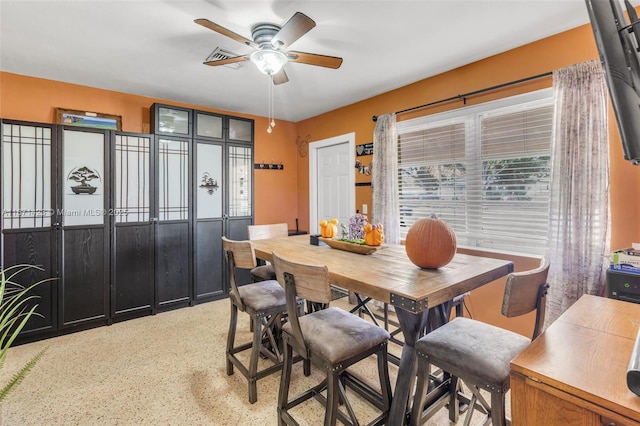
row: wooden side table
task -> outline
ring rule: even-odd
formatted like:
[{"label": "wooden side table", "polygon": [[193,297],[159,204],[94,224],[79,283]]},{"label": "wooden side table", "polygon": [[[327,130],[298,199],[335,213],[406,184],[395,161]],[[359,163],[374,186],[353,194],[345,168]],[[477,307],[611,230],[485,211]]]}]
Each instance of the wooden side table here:
[{"label": "wooden side table", "polygon": [[626,371],[640,323],[640,305],[596,296],[584,295],[537,339],[511,362],[511,404],[512,426],[563,425],[588,426],[613,425],[640,426],[640,398],[629,390],[626,383]]}]

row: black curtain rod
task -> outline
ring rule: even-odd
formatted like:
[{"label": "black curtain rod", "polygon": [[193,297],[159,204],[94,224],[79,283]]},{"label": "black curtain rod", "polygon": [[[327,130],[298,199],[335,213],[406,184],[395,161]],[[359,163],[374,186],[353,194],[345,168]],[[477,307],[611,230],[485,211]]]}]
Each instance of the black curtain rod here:
[{"label": "black curtain rod", "polygon": [[[536,75],[490,87],[459,95],[413,107],[396,112],[396,114],[400,114],[415,110],[432,106],[443,103],[449,102],[455,100],[462,99],[465,105],[467,97],[495,90],[509,86],[545,77],[552,75],[552,72],[547,72],[542,74]],[[372,119],[375,123],[378,117],[374,115]]]}]

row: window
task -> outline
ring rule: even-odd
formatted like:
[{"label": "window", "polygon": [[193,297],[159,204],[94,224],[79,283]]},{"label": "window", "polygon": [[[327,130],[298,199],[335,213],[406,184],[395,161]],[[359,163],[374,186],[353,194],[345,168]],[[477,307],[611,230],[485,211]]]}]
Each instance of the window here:
[{"label": "window", "polygon": [[459,245],[464,246],[536,254],[544,253],[547,241],[550,193],[550,155],[553,119],[552,93],[549,89],[450,112],[398,123],[398,167],[401,237],[405,237],[410,226],[418,219],[434,213],[452,226],[456,233]]}]

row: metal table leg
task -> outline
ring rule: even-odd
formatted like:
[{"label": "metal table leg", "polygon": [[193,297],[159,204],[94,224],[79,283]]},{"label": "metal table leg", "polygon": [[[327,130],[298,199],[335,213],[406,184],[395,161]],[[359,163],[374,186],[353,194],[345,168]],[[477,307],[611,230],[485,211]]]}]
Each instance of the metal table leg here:
[{"label": "metal table leg", "polygon": [[[400,326],[404,336],[404,342],[389,418],[388,426],[397,426],[408,424],[408,418],[410,411],[409,402],[412,398],[416,375],[417,364],[416,360],[415,343],[427,332],[437,328],[448,321],[451,309],[451,303],[445,303],[421,312],[411,312],[396,306],[396,312]],[[442,387],[436,387],[441,392]],[[434,400],[438,398],[434,395]]]}]

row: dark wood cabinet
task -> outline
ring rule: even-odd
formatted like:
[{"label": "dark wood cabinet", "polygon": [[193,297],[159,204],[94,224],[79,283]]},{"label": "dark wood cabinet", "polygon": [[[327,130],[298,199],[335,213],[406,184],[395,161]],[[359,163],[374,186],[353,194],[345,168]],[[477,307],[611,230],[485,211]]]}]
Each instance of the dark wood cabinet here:
[{"label": "dark wood cabinet", "polygon": [[155,266],[156,298],[156,304],[158,308],[165,308],[172,305],[181,304],[187,305],[190,301],[190,271],[189,240],[189,223],[163,223],[158,226],[156,242],[156,262]]},{"label": "dark wood cabinet", "polygon": [[39,265],[44,269],[24,277],[25,284],[48,278],[54,280],[35,288],[39,316],[33,316],[20,337],[20,342],[30,341],[226,297],[229,291],[220,237],[247,239],[247,225],[253,224],[253,120],[154,103],[151,108],[153,135],[58,125],[2,120],[2,146],[0,156],[3,172],[0,176],[0,204],[3,213],[0,223],[3,267],[21,263]]},{"label": "dark wood cabinet", "polygon": [[[221,297],[229,293],[228,280],[221,240],[222,235],[234,239],[248,239],[247,226],[253,224],[253,120],[196,113],[196,125],[203,122],[203,116],[211,126],[211,132],[201,125],[196,131],[194,170],[197,178],[194,187],[194,263],[194,298],[196,303]],[[239,135],[245,140],[239,142],[231,138]],[[222,125],[222,134],[218,132],[218,125]],[[243,279],[249,280],[248,273]],[[203,132],[210,136],[202,137]]]},{"label": "dark wood cabinet", "polygon": [[[0,161],[2,172],[0,176],[0,205],[2,213],[0,220],[2,258],[0,262],[3,267],[20,264],[39,265],[43,270],[32,269],[16,277],[15,281],[22,286],[45,279],[58,277],[58,269],[56,249],[57,228],[54,217],[55,193],[52,189],[52,182],[57,182],[56,153],[55,149],[57,137],[56,126],[49,124],[14,121],[2,121],[1,126],[2,139],[0,143]],[[38,305],[36,312],[40,315],[33,315],[21,334],[26,337],[51,332],[58,329],[58,290],[61,283],[57,279],[38,286],[32,294],[38,298],[33,301]]]},{"label": "dark wood cabinet", "polygon": [[64,231],[62,247],[63,252],[60,279],[60,302],[61,324],[63,328],[83,325],[88,322],[106,323],[108,314],[108,252],[105,251],[106,241],[104,229],[99,227],[70,229]]},{"label": "dark wood cabinet", "polygon": [[115,224],[112,278],[113,282],[111,294],[111,313],[112,319],[116,320],[151,314],[153,310],[154,298],[154,242],[153,227],[148,224]]},{"label": "dark wood cabinet", "polygon": [[[43,270],[31,269],[16,278],[16,282],[24,286],[56,276],[57,268],[55,264],[55,257],[52,253],[52,246],[53,242],[51,229],[3,229],[2,235],[3,239],[3,264],[8,266],[20,264],[39,265]],[[46,333],[57,329],[57,305],[58,279],[44,283],[35,288],[32,294],[36,297],[35,302],[38,306],[36,311],[39,315],[32,316],[22,333],[27,336],[34,334]]]},{"label": "dark wood cabinet", "polygon": [[109,261],[110,257],[109,222],[110,162],[110,131],[62,126],[58,128],[59,134],[57,148],[58,168],[61,172],[57,179],[56,204],[54,217],[58,243],[56,248],[59,277],[59,322],[60,329],[106,324],[109,319]]},{"label": "dark wood cabinet", "polygon": [[155,166],[154,139],[151,134],[116,133],[112,147],[113,168],[111,214],[112,231],[111,310],[111,320],[118,321],[154,313],[155,297],[155,228],[154,213],[155,197],[153,173]]},{"label": "dark wood cabinet", "polygon": [[224,268],[222,245],[220,243],[223,233],[223,220],[213,220],[207,221],[203,220],[197,221],[195,225],[196,229],[194,233],[195,237],[195,259],[194,266],[195,270],[194,285],[194,295],[196,303],[207,300],[218,298],[225,294],[227,291],[224,278],[226,272]]},{"label": "dark wood cabinet", "polygon": [[192,257],[191,241],[192,237],[192,207],[193,201],[191,185],[193,181],[192,159],[193,141],[189,138],[171,138],[163,136],[156,136],[156,169],[154,174],[156,183],[154,187],[157,201],[154,211],[156,231],[155,278],[156,308],[163,310],[188,305],[192,299],[191,269]]}]

